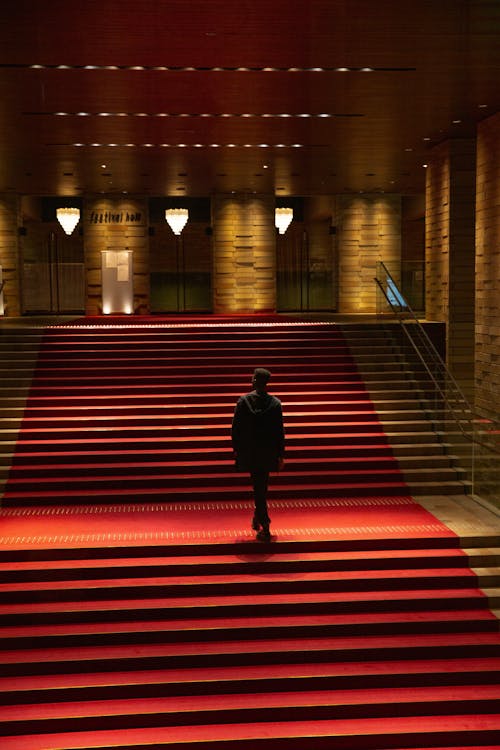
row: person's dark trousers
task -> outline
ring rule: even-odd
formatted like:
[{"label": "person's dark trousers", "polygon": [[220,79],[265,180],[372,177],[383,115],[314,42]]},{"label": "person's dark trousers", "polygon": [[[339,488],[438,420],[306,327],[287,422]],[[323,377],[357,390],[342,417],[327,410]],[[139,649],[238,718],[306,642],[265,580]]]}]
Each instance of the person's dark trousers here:
[{"label": "person's dark trousers", "polygon": [[269,472],[266,468],[259,470],[255,470],[251,472],[251,478],[253,487],[255,510],[254,519],[266,530],[269,528],[270,520],[268,513],[267,502],[267,493],[269,477]]}]

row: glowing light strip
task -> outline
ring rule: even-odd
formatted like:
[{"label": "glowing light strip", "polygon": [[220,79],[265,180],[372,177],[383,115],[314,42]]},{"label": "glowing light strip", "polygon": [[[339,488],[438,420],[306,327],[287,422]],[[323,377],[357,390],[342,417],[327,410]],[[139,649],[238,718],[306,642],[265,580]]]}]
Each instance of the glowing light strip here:
[{"label": "glowing light strip", "polygon": [[36,70],[65,70],[104,71],[140,71],[167,72],[244,72],[271,73],[276,72],[299,73],[349,72],[358,73],[385,72],[411,72],[416,71],[416,67],[383,67],[361,66],[328,66],[306,67],[282,67],[268,66],[262,67],[228,66],[205,67],[199,66],[165,66],[131,65],[90,65],[42,64],[4,64],[0,67],[17,68]]},{"label": "glowing light strip", "polygon": [[275,327],[306,326],[310,327],[326,325],[335,326],[336,322],[324,320],[326,321],[317,321],[261,322],[205,323],[183,323],[139,324],[135,323],[125,324],[57,324],[46,326],[39,326],[40,329],[49,328],[57,330],[75,329],[79,330],[94,329],[159,329],[163,328],[170,329],[187,328],[254,327]]},{"label": "glowing light strip", "polygon": [[[288,144],[273,144],[265,143],[253,144],[247,143],[243,144],[231,143],[210,143],[206,144],[198,143],[142,143],[138,144],[134,143],[85,143],[78,142],[74,143],[47,143],[46,146],[68,146],[80,148],[90,147],[91,148],[301,148],[306,145],[300,143]],[[309,144],[308,148],[317,147],[326,147],[328,144]]]},{"label": "glowing light strip", "polygon": [[140,117],[155,118],[159,117],[164,118],[239,118],[243,119],[252,118],[256,118],[297,119],[301,119],[310,118],[315,119],[336,118],[365,117],[360,113],[174,113],[156,112],[152,113],[140,112],[88,112],[84,111],[74,112],[50,112],[43,111],[39,112],[24,112],[23,115],[28,116],[82,117]]}]

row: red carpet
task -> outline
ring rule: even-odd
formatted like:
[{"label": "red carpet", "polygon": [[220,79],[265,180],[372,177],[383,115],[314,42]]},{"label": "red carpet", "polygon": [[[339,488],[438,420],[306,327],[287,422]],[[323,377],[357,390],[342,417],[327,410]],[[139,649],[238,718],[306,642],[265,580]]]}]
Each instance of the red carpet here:
[{"label": "red carpet", "polygon": [[[500,638],[498,624],[457,537],[410,497],[347,346],[335,326],[261,318],[159,319],[87,319],[48,331],[40,354],[0,518],[0,747],[4,750],[40,750],[106,748],[152,748],[220,750],[427,750],[500,750]],[[272,544],[257,543],[249,527],[251,508],[248,480],[233,471],[229,434],[233,406],[257,364],[273,370],[273,390],[283,401],[288,443],[287,469],[271,479]],[[476,556],[476,565],[488,566],[488,549]]]},{"label": "red carpet", "polygon": [[273,371],[272,391],[282,399],[286,425],[288,452],[285,470],[271,482],[270,498],[280,500],[343,497],[403,496],[409,493],[343,336],[334,325],[286,321],[226,320],[201,324],[198,320],[126,324],[86,323],[49,329],[42,346],[3,504],[16,506],[64,504],[234,501],[248,499],[248,477],[235,474],[229,437],[232,414],[237,398],[248,389],[254,366],[265,365]]}]

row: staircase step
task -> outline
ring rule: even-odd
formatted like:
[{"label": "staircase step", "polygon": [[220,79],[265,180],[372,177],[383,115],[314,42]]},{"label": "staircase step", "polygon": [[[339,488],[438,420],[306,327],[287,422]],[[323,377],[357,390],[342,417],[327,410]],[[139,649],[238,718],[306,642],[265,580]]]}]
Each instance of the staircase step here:
[{"label": "staircase step", "polygon": [[393,718],[390,724],[383,718],[310,721],[276,722],[271,731],[265,722],[177,727],[130,728],[126,729],[39,735],[21,745],[17,737],[4,737],[3,745],[4,750],[40,750],[55,743],[57,747],[88,750],[88,748],[143,748],[147,746],[186,748],[206,748],[208,743],[213,750],[231,747],[231,749],[247,747],[249,742],[257,750],[267,750],[285,742],[288,748],[332,749],[345,748],[348,741],[350,750],[365,750],[368,736],[371,748],[388,747],[413,747],[438,737],[450,748],[450,743],[457,748],[465,746],[479,750],[490,742],[495,742],[500,728],[500,714],[472,715],[459,716],[434,715],[424,720],[420,717]]},{"label": "staircase step", "polygon": [[445,548],[402,548],[339,550],[316,551],[317,544],[308,549],[293,551],[280,551],[279,555],[261,558],[259,553],[247,554],[243,560],[236,554],[224,554],[218,550],[202,551],[195,555],[187,555],[185,550],[179,555],[161,555],[161,551],[153,557],[148,549],[145,555],[129,556],[134,550],[116,548],[116,557],[110,557],[108,550],[93,550],[90,558],[88,550],[67,550],[64,559],[54,555],[53,549],[47,553],[49,559],[32,555],[27,560],[8,559],[7,555],[16,558],[18,554],[5,551],[4,558],[0,560],[0,583],[43,580],[75,580],[99,576],[115,577],[122,575],[135,576],[164,574],[165,570],[175,570],[175,576],[241,574],[255,575],[298,574],[314,571],[346,571],[350,572],[440,568],[467,570],[471,564],[477,567],[495,566],[500,560],[500,548],[492,548],[463,550],[455,547]]},{"label": "staircase step", "polygon": [[[36,704],[29,707],[11,706],[0,709],[0,732],[7,734],[19,734],[25,732],[70,732],[78,720],[79,730],[92,729],[97,725],[101,729],[117,729],[152,726],[177,726],[272,722],[286,722],[293,710],[294,721],[306,721],[344,719],[363,719],[379,717],[434,715],[452,716],[463,712],[480,715],[496,712],[500,688],[490,685],[459,686],[452,691],[448,687],[387,689],[383,698],[378,690],[320,691],[234,695],[228,701],[227,696],[217,695],[198,696],[194,702],[191,697],[149,698],[126,700],[109,700],[104,707],[102,701],[70,702],[59,704]],[[87,718],[85,722],[80,719],[83,712]]]},{"label": "staircase step", "polygon": [[405,660],[362,662],[337,662],[290,664],[276,664],[271,671],[268,665],[178,669],[165,669],[159,665],[153,670],[121,670],[113,672],[77,672],[7,676],[0,677],[0,694],[3,705],[11,705],[27,698],[30,703],[82,700],[108,700],[112,689],[113,698],[126,699],[142,696],[154,697],[207,695],[264,694],[277,691],[328,690],[359,689],[360,683],[367,689],[377,689],[415,687],[497,685],[500,666],[500,657],[453,659]]},{"label": "staircase step", "polygon": [[[3,583],[2,588],[4,602],[17,602],[30,601],[34,596],[39,602],[85,598],[89,592],[93,598],[113,598],[141,596],[219,596],[223,595],[272,594],[323,592],[409,591],[434,588],[438,589],[472,587],[476,585],[481,576],[488,579],[495,574],[473,573],[468,567],[462,569],[441,567],[433,569],[407,569],[365,570],[361,580],[358,571],[324,571],[302,572],[287,579],[282,576],[277,580],[275,574],[260,573],[257,581],[253,573],[233,573],[230,578],[226,574],[170,576],[113,578],[72,580],[71,590],[68,590],[67,581],[63,580]],[[490,581],[484,585],[494,585]]]},{"label": "staircase step", "polygon": [[175,669],[237,667],[264,665],[268,666],[292,664],[297,668],[303,664],[326,663],[334,661],[361,663],[405,660],[409,652],[415,660],[467,658],[500,658],[500,639],[498,633],[447,634],[442,635],[378,636],[355,638],[350,637],[282,639],[268,641],[261,639],[253,641],[158,643],[106,644],[102,646],[79,646],[77,654],[74,647],[33,648],[0,652],[0,662],[3,676],[49,674],[84,670],[88,672],[154,669],[159,663],[164,668]]},{"label": "staircase step", "polygon": [[0,642],[0,648],[10,650],[36,646],[40,648],[116,645],[143,643],[146,638],[149,644],[170,643],[258,640],[301,638],[383,636],[455,634],[473,634],[498,633],[498,620],[488,609],[469,609],[422,612],[359,612],[352,614],[262,616],[253,621],[248,618],[229,617],[222,620],[218,617],[176,620],[141,620],[141,611],[137,612],[139,619],[126,621],[117,620],[109,622],[95,621],[54,622],[39,625],[31,624],[3,627]]},{"label": "staircase step", "polygon": [[244,617],[279,616],[293,614],[304,615],[347,614],[372,612],[413,612],[423,608],[429,611],[460,610],[489,608],[489,599],[483,592],[475,588],[423,589],[395,592],[390,590],[363,592],[329,592],[285,594],[250,594],[246,596],[225,596],[164,598],[158,595],[143,599],[139,590],[134,598],[105,598],[103,590],[101,598],[96,599],[71,597],[71,591],[59,600],[45,601],[43,596],[38,603],[6,603],[0,612],[0,622],[5,626],[16,624],[45,624],[56,621],[60,622],[129,620],[146,616],[151,619],[164,619],[166,609],[172,619],[207,618],[216,612],[219,617]]}]

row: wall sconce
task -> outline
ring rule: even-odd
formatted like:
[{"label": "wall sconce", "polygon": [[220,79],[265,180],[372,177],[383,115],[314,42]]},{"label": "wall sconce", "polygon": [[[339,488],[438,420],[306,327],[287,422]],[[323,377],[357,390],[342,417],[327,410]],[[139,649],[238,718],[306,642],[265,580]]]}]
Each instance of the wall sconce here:
[{"label": "wall sconce", "polygon": [[184,208],[180,208],[176,209],[165,209],[165,218],[172,230],[175,235],[180,235],[186,224],[188,220],[189,216],[188,209]]},{"label": "wall sconce", "polygon": [[279,234],[284,234],[288,228],[290,224],[293,219],[293,208],[275,208],[275,225],[279,232]]},{"label": "wall sconce", "polygon": [[56,209],[56,213],[57,219],[67,235],[71,235],[79,221],[80,217],[80,209],[71,207],[61,207]]}]

